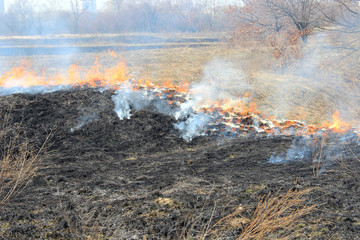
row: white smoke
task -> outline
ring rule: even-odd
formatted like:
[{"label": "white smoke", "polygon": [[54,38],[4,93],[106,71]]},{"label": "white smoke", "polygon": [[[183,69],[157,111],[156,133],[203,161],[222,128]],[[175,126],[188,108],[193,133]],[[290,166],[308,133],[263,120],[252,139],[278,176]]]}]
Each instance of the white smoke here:
[{"label": "white smoke", "polygon": [[310,160],[311,158],[312,144],[312,140],[306,137],[295,137],[290,148],[288,149],[286,153],[272,155],[269,159],[270,164],[271,163],[286,163],[294,161],[303,161]]},{"label": "white smoke", "polygon": [[210,122],[211,118],[207,115],[203,113],[195,113],[190,115],[185,121],[181,121],[175,124],[173,126],[181,132],[181,136],[184,140],[188,141],[192,141],[195,137],[204,136],[206,133],[207,124]]},{"label": "white smoke", "polygon": [[115,109],[114,110],[119,118],[120,120],[129,119],[130,119],[131,115],[131,110],[129,101],[134,93],[134,92],[129,89],[123,89],[125,90],[117,91],[117,94],[112,96],[112,99],[115,105]]},{"label": "white smoke", "polygon": [[174,110],[169,105],[166,100],[158,96],[154,92],[147,90],[136,90],[138,91],[132,90],[131,83],[127,83],[129,84],[124,85],[117,91],[115,95],[112,96],[112,99],[115,105],[115,111],[118,116],[121,120],[126,119],[131,119],[131,110],[137,111],[142,109],[147,108],[153,111],[158,112],[163,114],[172,115]]},{"label": "white smoke", "polygon": [[9,95],[20,93],[25,94],[38,94],[49,93],[63,90],[67,90],[72,88],[72,86],[68,85],[59,85],[57,86],[42,86],[22,87],[9,87],[11,88],[5,87],[0,87],[0,96],[4,96]]},{"label": "white smoke", "polygon": [[80,116],[77,120],[78,124],[73,128],[70,129],[71,133],[80,129],[88,123],[92,122],[94,120],[100,118],[94,113],[92,113],[88,115]]},{"label": "white smoke", "polygon": [[112,98],[115,104],[115,111],[121,120],[130,118],[132,109],[135,111],[147,108],[154,111],[174,117],[178,122],[174,124],[175,129],[179,130],[182,138],[187,141],[190,141],[197,137],[205,135],[209,126],[214,120],[208,115],[200,111],[203,106],[210,106],[219,100],[224,99],[236,100],[251,88],[246,80],[247,76],[241,71],[234,68],[231,62],[219,59],[215,59],[206,65],[203,71],[203,76],[201,81],[192,85],[190,89],[190,95],[188,100],[175,107],[170,106],[165,99],[161,99],[151,91],[143,90],[135,91],[129,86],[122,87]]},{"label": "white smoke", "polygon": [[349,146],[356,144],[358,144],[358,135],[351,131],[344,133],[326,133],[320,130],[312,136],[299,136],[294,138],[291,147],[284,153],[273,154],[268,160],[270,163],[281,164],[293,162],[312,162],[313,166],[314,167],[318,168],[318,173],[324,173],[329,168],[338,162],[349,157],[353,158],[353,154],[351,150],[349,155]]},{"label": "white smoke", "polygon": [[212,61],[207,64],[204,68],[201,81],[199,83],[195,83],[190,90],[192,94],[191,96],[193,100],[193,107],[195,108],[206,105],[210,102],[215,102],[221,99],[230,99],[235,100],[239,98],[239,96],[250,90],[250,86],[247,81],[247,77],[244,72],[234,67],[232,62],[216,58]]},{"label": "white smoke", "polygon": [[181,120],[174,125],[176,129],[180,130],[182,136],[186,141],[190,141],[196,137],[205,135],[209,125],[215,120],[204,113],[198,112],[201,107],[209,106],[219,100],[224,99],[236,100],[251,88],[247,81],[247,77],[245,73],[238,69],[235,69],[231,62],[220,59],[214,59],[204,67],[202,79],[199,83],[194,83],[190,89],[190,100],[181,104],[178,111],[174,115],[176,119]]}]

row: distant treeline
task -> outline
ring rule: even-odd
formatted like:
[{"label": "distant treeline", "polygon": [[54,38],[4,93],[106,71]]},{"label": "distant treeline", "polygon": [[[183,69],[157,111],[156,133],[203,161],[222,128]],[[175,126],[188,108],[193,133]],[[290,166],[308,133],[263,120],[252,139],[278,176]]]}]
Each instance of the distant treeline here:
[{"label": "distant treeline", "polygon": [[[0,14],[0,35],[43,35],[77,33],[111,33],[134,32],[202,32],[206,31],[227,32],[231,43],[238,44],[262,44],[274,49],[274,56],[278,58],[287,57],[286,51],[287,46],[297,45],[300,41],[303,45],[307,44],[308,37],[315,33],[326,32],[333,37],[333,43],[345,45],[340,47],[356,51],[360,48],[358,37],[360,30],[360,5],[358,0],[244,0],[232,1],[232,4],[225,4],[226,0],[108,0],[107,7],[97,12],[82,6],[82,0],[43,0],[41,4],[34,0],[14,0],[5,13]],[[66,3],[71,7],[67,10],[63,10],[58,7]],[[298,54],[291,51],[291,55]]]},{"label": "distant treeline", "polygon": [[108,8],[97,12],[92,12],[88,9],[83,9],[79,0],[68,0],[71,6],[71,10],[58,10],[53,6],[56,1],[52,0],[48,0],[48,7],[36,8],[31,0],[16,0],[9,7],[6,13],[1,14],[0,30],[0,34],[5,35],[41,35],[75,33],[108,33],[131,32],[190,32],[213,31],[223,31],[229,29],[229,22],[226,18],[225,11],[226,6],[217,4],[216,0],[199,1],[187,0],[174,1],[172,0],[155,0],[151,1],[145,0],[125,1],[109,1]]}]

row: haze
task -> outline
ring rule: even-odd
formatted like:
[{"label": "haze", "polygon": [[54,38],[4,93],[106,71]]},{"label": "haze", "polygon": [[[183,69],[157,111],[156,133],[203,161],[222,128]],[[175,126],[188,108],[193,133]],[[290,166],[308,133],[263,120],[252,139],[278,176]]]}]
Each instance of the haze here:
[{"label": "haze", "polygon": [[[39,10],[46,10],[53,6],[52,8],[56,10],[69,10],[71,6],[70,4],[70,0],[29,0],[29,2],[33,2],[35,8]],[[97,9],[100,10],[105,10],[111,1],[112,0],[98,0],[96,1],[97,5]],[[219,5],[230,4],[235,3],[240,1],[230,0],[202,0],[205,2],[215,2],[215,4]],[[5,8],[6,12],[7,10],[11,4],[15,2],[17,0],[5,0]]]}]

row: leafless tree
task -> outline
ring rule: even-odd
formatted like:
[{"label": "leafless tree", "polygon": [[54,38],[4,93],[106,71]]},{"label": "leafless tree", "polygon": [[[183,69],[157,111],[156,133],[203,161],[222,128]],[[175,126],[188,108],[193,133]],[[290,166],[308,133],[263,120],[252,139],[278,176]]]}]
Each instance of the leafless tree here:
[{"label": "leafless tree", "polygon": [[266,34],[270,31],[278,33],[282,31],[287,31],[291,28],[296,29],[304,44],[307,44],[307,39],[313,28],[320,25],[318,10],[320,0],[244,0],[241,9],[240,17],[242,21],[246,22]]},{"label": "leafless tree", "polygon": [[156,27],[157,26],[160,15],[164,13],[165,7],[169,2],[165,0],[156,0],[152,1],[138,1],[136,2],[136,6],[139,10],[140,12],[140,16],[138,17],[142,16],[143,23],[142,24],[144,28],[142,29],[145,31],[151,32],[155,32],[157,30]]},{"label": "leafless tree", "polygon": [[33,25],[34,19],[34,12],[31,6],[31,0],[15,0],[9,7],[7,13],[3,15],[3,19],[2,20],[3,22],[7,27],[11,33],[16,34],[22,35],[31,33],[32,23]]},{"label": "leafless tree", "polygon": [[124,0],[110,0],[108,5],[109,5],[110,8],[114,11],[119,13],[124,6]]},{"label": "leafless tree", "polygon": [[205,5],[201,3],[196,3],[190,0],[181,0],[171,5],[171,10],[170,8],[172,18],[176,21],[174,23],[176,29],[182,31],[189,31],[193,32],[200,29],[200,26],[205,9]]},{"label": "leafless tree", "polygon": [[143,31],[147,32],[172,31],[189,31],[193,32],[200,31],[222,31],[227,28],[227,22],[224,21],[223,7],[219,5],[220,0],[132,0],[108,0],[108,7],[94,15],[83,5],[81,0],[67,0],[70,6],[70,10],[65,10],[60,7],[61,0],[44,0],[41,4],[32,0],[14,0],[7,13],[0,22],[0,31],[4,33],[19,34],[42,34],[91,32],[96,33],[125,32],[136,32]]},{"label": "leafless tree", "polygon": [[360,2],[355,0],[335,0],[326,8],[320,9],[323,15],[327,21],[338,26],[342,27],[342,30],[348,30],[352,32],[360,27]]},{"label": "leafless tree", "polygon": [[333,0],[330,5],[326,8],[321,9],[321,12],[327,21],[332,24],[332,28],[325,28],[324,30],[334,36],[333,41],[333,47],[340,49],[346,52],[345,56],[351,55],[356,58],[357,62],[360,58],[360,5],[359,1],[351,0]]},{"label": "leafless tree", "polygon": [[87,10],[86,8],[82,8],[80,1],[81,0],[70,0],[72,14],[74,22],[74,27],[73,31],[76,35],[78,33],[79,29],[79,21],[80,19],[84,14]]},{"label": "leafless tree", "polygon": [[289,18],[299,32],[302,40],[305,45],[309,35],[314,27],[319,25],[319,14],[317,14],[319,7],[319,0],[267,0],[268,5],[272,8],[272,11],[280,13],[284,16]]}]

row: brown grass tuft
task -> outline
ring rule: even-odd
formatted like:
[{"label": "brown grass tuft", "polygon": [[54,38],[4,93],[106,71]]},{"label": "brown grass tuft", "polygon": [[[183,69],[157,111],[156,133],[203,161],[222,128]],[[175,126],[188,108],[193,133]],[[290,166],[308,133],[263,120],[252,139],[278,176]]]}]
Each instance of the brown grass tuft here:
[{"label": "brown grass tuft", "polygon": [[217,239],[222,238],[225,231],[241,229],[241,232],[237,239],[242,240],[246,240],[250,239],[257,240],[263,239],[272,234],[282,229],[282,237],[286,239],[290,234],[290,230],[294,229],[295,225],[301,222],[300,218],[314,210],[315,205],[307,205],[304,196],[312,190],[310,189],[306,190],[297,191],[289,190],[286,194],[282,195],[276,194],[272,196],[270,193],[260,198],[255,211],[249,219],[243,216],[244,209],[241,205],[232,213],[221,219],[210,228],[204,236],[211,236]]},{"label": "brown grass tuft", "polygon": [[311,212],[315,207],[315,205],[306,205],[304,195],[311,191],[311,190],[294,191],[290,189],[286,194],[281,196],[278,194],[272,197],[270,193],[259,200],[257,207],[250,221],[244,226],[243,230],[237,239],[245,240],[248,239],[264,239],[264,237],[278,230],[291,230],[299,222],[301,217]]},{"label": "brown grass tuft", "polygon": [[4,117],[0,127],[0,145],[1,143],[0,152],[0,205],[3,205],[18,194],[26,185],[29,179],[31,179],[35,174],[38,168],[38,164],[40,160],[40,156],[49,137],[45,141],[41,148],[36,152],[32,150],[28,141],[20,129],[21,124],[11,124],[9,112],[2,116]]}]

